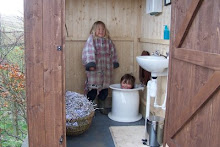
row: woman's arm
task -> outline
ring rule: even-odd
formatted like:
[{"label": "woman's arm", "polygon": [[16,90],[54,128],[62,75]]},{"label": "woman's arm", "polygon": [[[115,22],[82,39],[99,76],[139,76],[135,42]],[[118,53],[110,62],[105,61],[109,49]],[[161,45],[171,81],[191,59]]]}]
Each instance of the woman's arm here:
[{"label": "woman's arm", "polygon": [[96,65],[95,56],[95,49],[93,43],[93,39],[92,35],[90,35],[83,49],[82,54],[82,60],[83,64],[85,67],[87,71],[91,71],[95,70]]}]

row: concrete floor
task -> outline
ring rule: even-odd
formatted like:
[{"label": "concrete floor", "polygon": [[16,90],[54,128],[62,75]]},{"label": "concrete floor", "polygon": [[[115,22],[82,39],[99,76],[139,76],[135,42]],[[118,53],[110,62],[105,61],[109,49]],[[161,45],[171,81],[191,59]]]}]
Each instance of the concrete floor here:
[{"label": "concrete floor", "polygon": [[114,121],[108,118],[108,116],[106,115],[101,114],[97,109],[91,125],[89,129],[85,132],[82,134],[78,136],[67,136],[67,147],[109,147],[115,147],[111,134],[109,128],[111,126],[129,126],[140,125],[144,125],[144,120],[143,118],[140,120],[136,122],[129,123],[119,122]]}]

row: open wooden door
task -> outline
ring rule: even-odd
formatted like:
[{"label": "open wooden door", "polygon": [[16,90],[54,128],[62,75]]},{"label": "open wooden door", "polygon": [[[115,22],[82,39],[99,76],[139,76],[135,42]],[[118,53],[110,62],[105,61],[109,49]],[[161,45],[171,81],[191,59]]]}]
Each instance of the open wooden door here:
[{"label": "open wooden door", "polygon": [[177,146],[184,147],[220,147],[220,67],[220,0],[172,0],[172,19],[170,54],[168,95],[166,116],[165,129],[165,138],[164,142],[168,144],[169,147]]},{"label": "open wooden door", "polygon": [[29,147],[49,147],[66,146],[65,139],[65,101],[64,97],[65,91],[64,74],[65,76],[64,61],[64,55],[63,51],[65,38],[64,37],[64,24],[65,0],[24,0],[25,24],[25,47],[26,69],[26,82],[28,127]]}]

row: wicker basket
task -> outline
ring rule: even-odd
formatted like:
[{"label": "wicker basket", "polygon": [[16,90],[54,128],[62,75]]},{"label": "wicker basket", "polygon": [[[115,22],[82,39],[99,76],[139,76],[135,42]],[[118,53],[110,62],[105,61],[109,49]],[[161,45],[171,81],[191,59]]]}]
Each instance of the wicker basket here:
[{"label": "wicker basket", "polygon": [[79,135],[83,133],[87,130],[88,130],[92,122],[93,117],[95,112],[93,110],[90,114],[90,115],[80,118],[73,120],[75,119],[67,120],[65,121],[73,123],[77,122],[78,124],[78,126],[66,126],[66,134],[68,135],[72,135],[74,136]]}]

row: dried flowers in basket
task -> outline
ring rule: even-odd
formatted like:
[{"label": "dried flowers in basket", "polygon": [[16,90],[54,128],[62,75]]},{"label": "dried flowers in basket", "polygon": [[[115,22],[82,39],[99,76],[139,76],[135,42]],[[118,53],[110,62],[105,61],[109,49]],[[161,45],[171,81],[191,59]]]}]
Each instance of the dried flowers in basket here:
[{"label": "dried flowers in basket", "polygon": [[93,103],[88,100],[85,96],[75,92],[67,91],[66,94],[66,131],[67,135],[78,135],[84,133],[90,126],[91,125],[95,110],[93,106]]}]

